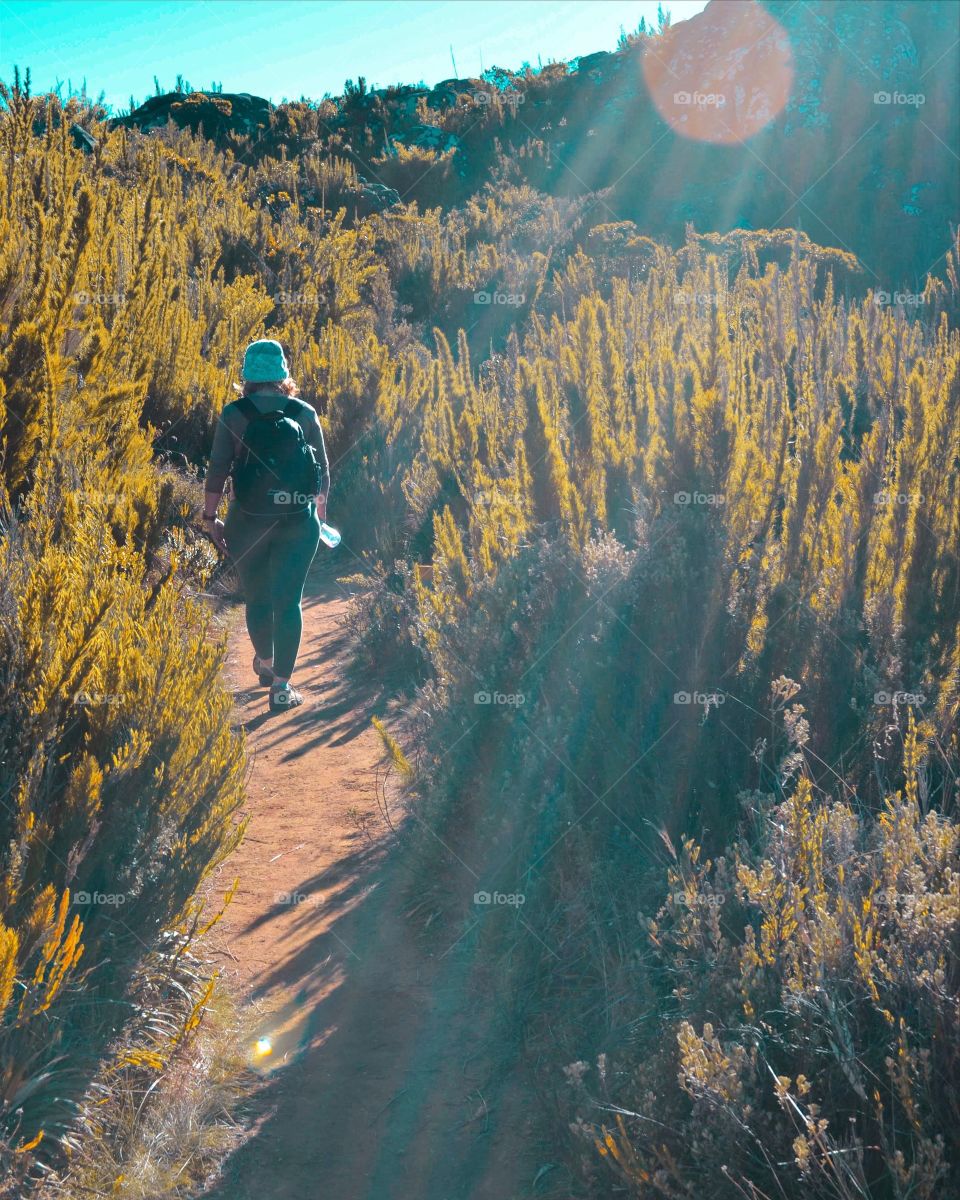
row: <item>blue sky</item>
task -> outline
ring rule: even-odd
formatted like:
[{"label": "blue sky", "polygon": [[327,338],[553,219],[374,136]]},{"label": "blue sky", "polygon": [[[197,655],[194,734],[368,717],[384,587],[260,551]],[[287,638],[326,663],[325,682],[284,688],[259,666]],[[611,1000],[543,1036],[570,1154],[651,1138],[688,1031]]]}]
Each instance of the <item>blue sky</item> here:
[{"label": "blue sky", "polygon": [[[220,81],[225,91],[249,91],[275,101],[342,93],[344,80],[364,75],[370,86],[437,81],[452,76],[451,43],[459,77],[478,75],[482,65],[518,69],[524,61],[566,60],[579,55],[615,48],[620,29],[635,30],[641,18],[656,22],[657,0],[0,0],[0,78],[11,79],[14,65],[31,68],[34,92],[51,89],[58,80],[78,90],[83,81],[94,98],[102,91],[115,110],[153,94],[155,74],[164,90],[172,90],[178,72],[197,89]],[[705,8],[705,0],[673,0],[665,5],[676,24]]]}]

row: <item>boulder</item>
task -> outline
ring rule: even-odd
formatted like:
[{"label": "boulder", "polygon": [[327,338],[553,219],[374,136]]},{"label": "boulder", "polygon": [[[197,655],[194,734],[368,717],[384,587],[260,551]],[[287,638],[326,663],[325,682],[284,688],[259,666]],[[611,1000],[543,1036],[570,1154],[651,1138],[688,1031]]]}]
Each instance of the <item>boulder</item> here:
[{"label": "boulder", "polygon": [[429,97],[430,93],[429,89],[423,88],[416,88],[404,92],[396,97],[396,101],[399,112],[406,116],[412,116],[416,113],[418,102],[421,97]]},{"label": "boulder", "polygon": [[92,152],[96,147],[96,140],[88,131],[78,124],[74,122],[70,127],[71,138],[75,147],[82,150],[87,153]]},{"label": "boulder", "polygon": [[254,134],[269,127],[274,105],[264,98],[247,93],[222,93],[195,91],[190,93],[169,93],[151,98],[129,115],[111,121],[111,126],[122,125],[139,128],[145,131],[165,126],[169,120],[181,128],[189,127],[195,129],[202,125],[210,137],[230,130],[239,134]]},{"label": "boulder", "polygon": [[[87,153],[92,152],[97,144],[95,137],[76,122],[72,122],[69,127],[72,142],[75,147]],[[34,135],[39,136],[45,135],[46,129],[46,117],[40,117],[33,121],[32,128]],[[59,128],[59,116],[54,121],[55,128]]]},{"label": "boulder", "polygon": [[456,149],[460,143],[456,135],[434,125],[414,125],[411,129],[391,135],[392,142],[429,149],[442,153],[450,149]]},{"label": "boulder", "polygon": [[361,185],[361,192],[368,193],[378,198],[384,208],[400,203],[400,197],[396,190],[380,182],[369,183],[363,176],[358,176],[358,181]]},{"label": "boulder", "polygon": [[370,183],[363,176],[358,176],[358,187],[328,192],[323,196],[314,189],[303,189],[300,194],[300,202],[307,207],[319,207],[323,204],[329,212],[335,212],[341,207],[346,208],[351,217],[355,213],[358,218],[381,212],[401,203],[401,199],[396,190],[378,182]]},{"label": "boulder", "polygon": [[435,85],[428,97],[427,102],[431,108],[441,108],[455,106],[460,96],[465,95],[471,96],[481,87],[476,81],[454,78],[441,81]]},{"label": "boulder", "polygon": [[609,52],[604,51],[601,51],[577,58],[577,72],[583,74],[590,74],[597,72],[599,77],[600,69],[608,63],[614,56]]}]

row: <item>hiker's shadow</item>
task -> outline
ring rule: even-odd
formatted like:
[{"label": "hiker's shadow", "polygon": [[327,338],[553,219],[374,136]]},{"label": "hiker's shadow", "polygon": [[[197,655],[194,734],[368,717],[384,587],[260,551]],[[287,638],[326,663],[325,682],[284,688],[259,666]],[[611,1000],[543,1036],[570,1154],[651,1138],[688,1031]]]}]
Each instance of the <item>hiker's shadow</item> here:
[{"label": "hiker's shadow", "polygon": [[[369,728],[373,716],[383,716],[392,694],[386,689],[375,689],[363,681],[349,679],[311,681],[308,677],[303,683],[304,703],[293,710],[272,712],[267,706],[267,691],[262,692],[264,709],[237,725],[249,735],[275,721],[276,734],[260,738],[263,749],[286,746],[283,761],[293,761],[324,745],[341,747]],[[255,698],[255,693],[239,692],[234,695],[239,702],[248,703]]]},{"label": "hiker's shadow", "polygon": [[295,740],[283,758],[288,761],[301,757],[322,745],[340,747],[369,728],[373,716],[383,716],[389,696],[386,691],[375,692],[368,687],[353,681],[346,681],[325,697],[313,698],[297,711],[280,741]]},{"label": "hiker's shadow", "polygon": [[270,711],[268,707],[261,713],[240,724],[239,727],[249,734],[259,729],[269,721],[274,718],[278,717],[280,713]]},{"label": "hiker's shadow", "polygon": [[[249,921],[243,932],[274,930],[275,962],[265,965],[252,982],[256,1027],[249,1029],[251,1065],[263,1080],[238,1115],[248,1131],[202,1194],[210,1200],[320,1200],[395,1200],[412,1195],[453,1200],[488,1199],[493,1193],[472,1188],[499,1154],[500,1138],[475,1135],[452,1123],[474,1086],[491,1100],[491,1113],[498,1112],[498,1091],[516,1052],[512,1044],[502,1049],[502,1062],[480,1057],[479,1016],[488,1005],[490,977],[476,973],[477,918],[461,933],[459,923],[430,933],[405,910],[419,898],[416,876],[391,851],[391,838],[360,842],[341,859],[302,879],[292,894],[297,903],[294,931],[276,924],[290,908],[279,904]],[[445,1146],[445,1156],[431,1155],[415,1168],[398,1156],[432,1143]],[[477,879],[467,866],[457,864],[458,884],[468,899]],[[453,1084],[443,1079],[442,1064],[459,1058],[463,1065]],[[468,1075],[467,1065],[480,1059],[475,1075]]]},{"label": "hiker's shadow", "polygon": [[[301,944],[301,948],[273,968],[264,970],[255,980],[250,996],[253,1001],[261,999],[278,987],[302,991],[308,981],[325,968],[332,953],[357,958],[357,953],[348,942],[343,927],[370,889],[376,868],[384,861],[389,842],[364,841],[361,845],[316,874],[301,881],[293,894],[297,901],[295,920],[284,936]],[[275,904],[245,925],[241,933],[247,935],[290,913],[290,903],[285,896],[285,902]],[[318,924],[323,927],[314,934],[310,933]]]}]

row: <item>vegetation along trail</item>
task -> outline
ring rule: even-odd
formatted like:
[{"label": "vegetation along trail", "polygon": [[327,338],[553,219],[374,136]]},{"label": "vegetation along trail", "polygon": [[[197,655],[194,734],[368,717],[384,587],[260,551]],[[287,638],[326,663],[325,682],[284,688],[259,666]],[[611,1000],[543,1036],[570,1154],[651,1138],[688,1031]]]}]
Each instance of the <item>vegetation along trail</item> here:
[{"label": "vegetation along trail", "polygon": [[352,685],[344,675],[342,616],[349,601],[327,564],[318,564],[304,600],[304,640],[297,671],[306,704],[288,713],[268,715],[264,688],[250,687],[249,644],[239,625],[232,635],[225,669],[249,738],[248,829],[244,842],[220,873],[223,887],[239,876],[239,887],[217,932],[222,965],[254,1007],[251,1058],[264,1078],[250,1135],[228,1163],[214,1195],[224,1200],[311,1200],[315,1197],[391,1200],[505,1200],[528,1195],[539,1166],[530,1160],[530,1104],[508,1063],[491,1064],[475,1051],[483,1037],[484,994],[490,995],[464,945],[451,947],[450,935],[431,944],[405,912],[410,907],[408,882],[388,824],[381,818],[375,792],[384,761],[384,746],[371,721],[377,699]]}]

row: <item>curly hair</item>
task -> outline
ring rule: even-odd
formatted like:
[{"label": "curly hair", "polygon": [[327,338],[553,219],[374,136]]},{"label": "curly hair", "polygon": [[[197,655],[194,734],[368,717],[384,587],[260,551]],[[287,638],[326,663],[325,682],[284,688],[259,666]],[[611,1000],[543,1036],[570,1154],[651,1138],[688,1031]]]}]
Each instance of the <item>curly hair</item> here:
[{"label": "curly hair", "polygon": [[245,381],[233,384],[234,389],[244,396],[248,396],[256,392],[261,392],[267,390],[273,390],[288,397],[299,397],[299,387],[291,377],[281,381],[267,382],[259,382]]}]

